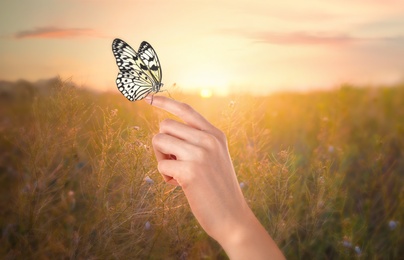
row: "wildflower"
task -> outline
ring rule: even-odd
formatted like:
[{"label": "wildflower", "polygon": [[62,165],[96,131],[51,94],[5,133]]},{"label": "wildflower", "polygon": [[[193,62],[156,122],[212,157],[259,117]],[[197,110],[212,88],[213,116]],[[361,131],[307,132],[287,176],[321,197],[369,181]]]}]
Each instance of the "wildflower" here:
[{"label": "wildflower", "polygon": [[342,243],[344,247],[349,248],[353,247],[352,246],[352,243],[348,241],[345,241],[345,239]]},{"label": "wildflower", "polygon": [[71,189],[68,193],[68,197],[67,200],[69,204],[71,210],[73,210],[75,207],[76,203],[75,196],[75,192],[72,190]]},{"label": "wildflower", "polygon": [[150,230],[151,228],[151,224],[148,220],[145,224],[144,229],[146,230]]},{"label": "wildflower", "polygon": [[77,170],[78,170],[84,167],[85,165],[85,163],[83,162],[78,162],[75,167]]},{"label": "wildflower", "polygon": [[255,141],[249,140],[247,144],[247,148],[251,153],[254,149],[254,145],[255,147],[254,142]]},{"label": "wildflower", "polygon": [[360,247],[359,246],[355,246],[355,250],[356,254],[360,256],[362,252],[361,251]]},{"label": "wildflower", "polygon": [[345,236],[343,242],[342,240],[342,245],[347,248],[352,248],[352,243],[351,243],[349,238]]},{"label": "wildflower", "polygon": [[279,152],[278,155],[281,160],[285,162],[287,161],[289,155],[288,152],[289,151],[283,150]]},{"label": "wildflower", "polygon": [[335,150],[334,146],[330,145],[328,147],[328,151],[329,153],[333,153]]},{"label": "wildflower", "polygon": [[134,141],[134,145],[136,145],[138,147],[142,147],[144,145],[141,141],[137,140]]},{"label": "wildflower", "polygon": [[147,175],[144,179],[145,182],[149,184],[154,184],[154,181],[148,176]]},{"label": "wildflower", "polygon": [[324,177],[322,176],[320,176],[318,181],[319,181],[320,184],[324,184],[325,182]]},{"label": "wildflower", "polygon": [[246,186],[247,185],[243,182],[240,182],[239,184],[241,189],[245,188]]},{"label": "wildflower", "polygon": [[390,220],[388,224],[390,229],[391,230],[397,229],[395,228],[398,226],[398,222],[393,220]]},{"label": "wildflower", "polygon": [[80,238],[79,233],[76,231],[74,231],[73,236],[73,241],[74,245],[78,246],[77,245],[79,244]]},{"label": "wildflower", "polygon": [[110,111],[110,115],[113,117],[115,117],[117,115],[118,109],[113,109]]}]

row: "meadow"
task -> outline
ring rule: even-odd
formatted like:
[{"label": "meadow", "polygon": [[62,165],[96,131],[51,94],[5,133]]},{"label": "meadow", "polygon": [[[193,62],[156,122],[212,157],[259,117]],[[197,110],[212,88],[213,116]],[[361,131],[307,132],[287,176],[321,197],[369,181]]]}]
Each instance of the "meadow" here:
[{"label": "meadow", "polygon": [[[55,79],[39,86],[23,81],[8,84],[0,89],[0,259],[227,259],[226,254],[216,242],[206,235],[191,213],[181,188],[165,184],[157,170],[151,142],[161,120],[172,116],[143,102],[129,102],[117,91],[113,93],[95,93],[75,86],[71,82]],[[280,247],[288,259],[398,259],[404,255],[404,154],[404,85],[379,87],[357,87],[345,84],[334,90],[305,93],[280,93],[259,97],[240,95],[203,99],[196,95],[187,95],[175,90],[170,93],[177,100],[189,103],[226,133],[233,162],[245,197],[258,218]]]}]

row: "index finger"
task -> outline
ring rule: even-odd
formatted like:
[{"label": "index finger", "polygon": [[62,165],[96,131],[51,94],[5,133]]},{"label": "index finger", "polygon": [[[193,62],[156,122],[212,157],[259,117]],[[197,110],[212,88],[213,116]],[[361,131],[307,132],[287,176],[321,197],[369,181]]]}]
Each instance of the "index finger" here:
[{"label": "index finger", "polygon": [[[212,131],[215,127],[201,115],[196,111],[189,105],[163,96],[154,96],[153,99],[152,105],[160,108],[167,111],[183,120],[187,124],[191,126],[200,130],[208,130]],[[149,96],[144,99],[151,105],[152,97]]]}]

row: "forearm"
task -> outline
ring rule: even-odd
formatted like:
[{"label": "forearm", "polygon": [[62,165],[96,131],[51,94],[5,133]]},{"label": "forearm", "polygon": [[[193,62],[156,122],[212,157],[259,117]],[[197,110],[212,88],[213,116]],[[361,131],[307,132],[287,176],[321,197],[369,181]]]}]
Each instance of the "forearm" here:
[{"label": "forearm", "polygon": [[245,215],[240,218],[240,223],[230,232],[221,237],[219,242],[226,252],[230,259],[285,259],[282,253],[276,244],[264,228],[259,222],[251,210],[248,208],[245,213]]}]

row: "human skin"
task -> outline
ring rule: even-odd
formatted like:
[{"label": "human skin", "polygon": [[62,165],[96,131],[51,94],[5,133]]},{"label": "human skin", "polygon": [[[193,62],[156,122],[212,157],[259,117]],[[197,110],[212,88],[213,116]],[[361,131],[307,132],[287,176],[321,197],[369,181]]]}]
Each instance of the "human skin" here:
[{"label": "human skin", "polygon": [[276,244],[257,219],[247,204],[240,188],[230,156],[225,135],[191,107],[187,104],[183,103],[161,96],[153,96],[153,102],[150,96],[144,100],[154,106],[167,111],[178,117],[182,122],[170,119],[166,119],[160,123],[160,131],[152,139],[153,148],[158,162],[158,169],[167,183],[181,186],[194,215],[204,230],[221,245],[231,259],[284,259],[283,255]]}]

